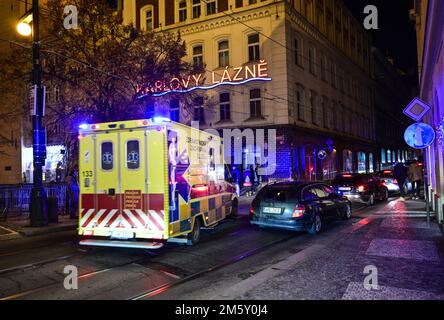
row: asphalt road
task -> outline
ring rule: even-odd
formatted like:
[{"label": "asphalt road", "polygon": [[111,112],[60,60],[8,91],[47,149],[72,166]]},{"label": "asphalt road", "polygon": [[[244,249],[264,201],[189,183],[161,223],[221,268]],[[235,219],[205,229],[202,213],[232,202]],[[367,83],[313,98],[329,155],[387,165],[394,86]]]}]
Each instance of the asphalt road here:
[{"label": "asphalt road", "polygon": [[[278,262],[293,254],[326,241],[332,241],[339,231],[357,224],[386,204],[381,202],[373,207],[354,205],[354,217],[349,221],[338,221],[327,226],[323,233],[317,236],[280,230],[262,230],[248,223],[248,203],[244,202],[240,209],[240,216],[235,220],[226,220],[213,229],[203,231],[201,242],[195,247],[168,244],[162,249],[150,251],[134,249],[92,248],[80,247],[75,232],[65,232],[44,236],[0,242],[0,299],[189,299],[208,299],[217,296],[218,290],[224,290],[240,279],[245,279]],[[66,290],[63,285],[65,277],[64,269],[67,265],[78,267],[78,290]]]}]

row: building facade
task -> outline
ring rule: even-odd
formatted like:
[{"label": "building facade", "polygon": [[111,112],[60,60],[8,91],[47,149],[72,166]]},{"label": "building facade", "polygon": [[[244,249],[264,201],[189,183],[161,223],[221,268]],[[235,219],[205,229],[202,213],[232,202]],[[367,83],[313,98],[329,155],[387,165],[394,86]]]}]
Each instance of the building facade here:
[{"label": "building facade", "polygon": [[[235,85],[222,85],[212,90],[194,91],[198,95],[194,102],[194,115],[185,114],[184,101],[170,100],[171,118],[189,123],[190,119],[200,120],[201,127],[218,129],[229,128],[277,129],[277,166],[272,179],[332,179],[339,171],[356,172],[367,172],[375,170],[376,161],[374,144],[375,140],[374,105],[372,90],[372,58],[370,37],[341,1],[325,0],[292,0],[288,1],[262,0],[124,0],[122,4],[124,23],[132,23],[140,29],[158,32],[178,32],[187,45],[189,62],[203,64],[206,71],[205,85],[213,85],[223,77],[233,80],[233,72],[245,67],[254,68],[256,63],[266,63],[266,75],[271,81],[252,80],[247,83],[240,82]],[[245,145],[244,154],[255,153],[253,162],[260,162],[258,150],[251,146]],[[247,156],[240,167],[241,177],[254,163],[248,163]],[[328,151],[326,159],[320,160],[317,153],[322,150]],[[159,103],[164,103],[166,95],[159,99]]]},{"label": "building facade", "polygon": [[374,97],[375,113],[376,131],[376,148],[377,146],[376,166],[379,170],[392,169],[394,164],[398,162],[403,162],[415,158],[415,153],[408,146],[403,138],[405,130],[412,121],[401,112],[413,98],[413,92],[400,71],[395,68],[393,62],[390,58],[383,55],[378,49],[373,47],[372,50],[373,57]]},{"label": "building facade", "polygon": [[420,68],[420,98],[431,106],[432,110],[425,117],[423,121],[431,125],[436,131],[436,138],[434,144],[428,148],[424,150],[425,159],[427,168],[428,180],[430,187],[428,190],[433,208],[440,224],[443,220],[444,175],[444,92],[444,2],[437,0],[417,0],[411,14],[412,19],[416,22],[417,30],[418,52]]}]

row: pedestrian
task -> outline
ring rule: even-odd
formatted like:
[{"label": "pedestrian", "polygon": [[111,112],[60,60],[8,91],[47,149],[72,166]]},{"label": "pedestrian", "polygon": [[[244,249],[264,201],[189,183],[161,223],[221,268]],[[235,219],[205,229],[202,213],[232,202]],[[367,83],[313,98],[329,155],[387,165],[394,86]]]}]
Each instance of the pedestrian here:
[{"label": "pedestrian", "polygon": [[67,196],[69,201],[69,205],[68,205],[70,217],[72,219],[76,219],[78,216],[78,212],[79,192],[79,188],[78,181],[77,170],[73,169],[67,177]]},{"label": "pedestrian", "polygon": [[249,169],[250,173],[251,190],[251,194],[253,195],[255,191],[255,185],[256,181],[255,172],[253,165],[250,165]]},{"label": "pedestrian", "polygon": [[418,200],[419,198],[420,189],[421,183],[423,179],[423,175],[422,168],[418,163],[414,162],[409,167],[409,171],[408,169],[409,174],[409,178],[412,183],[413,200]]},{"label": "pedestrian", "polygon": [[408,176],[408,171],[407,167],[403,164],[399,162],[394,166],[394,171],[393,173],[394,177],[397,181],[400,189],[401,195],[401,200],[404,200],[405,194],[406,196],[405,187],[405,183]]}]

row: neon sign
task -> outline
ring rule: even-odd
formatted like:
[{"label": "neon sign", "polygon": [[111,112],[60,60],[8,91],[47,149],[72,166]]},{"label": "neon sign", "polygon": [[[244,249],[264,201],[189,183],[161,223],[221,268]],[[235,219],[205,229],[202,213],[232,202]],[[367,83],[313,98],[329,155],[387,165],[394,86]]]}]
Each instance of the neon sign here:
[{"label": "neon sign", "polygon": [[205,83],[207,73],[196,74],[180,77],[175,77],[170,79],[158,80],[153,81],[143,86],[138,85],[135,92],[142,97],[148,95],[158,97],[173,93],[184,93],[191,92],[195,90],[206,90],[213,89],[222,85],[241,85],[253,81],[272,81],[268,74],[268,64],[265,60],[261,60],[256,63],[239,67],[230,68],[226,67],[222,72],[212,71],[207,79],[211,79],[210,83]]}]

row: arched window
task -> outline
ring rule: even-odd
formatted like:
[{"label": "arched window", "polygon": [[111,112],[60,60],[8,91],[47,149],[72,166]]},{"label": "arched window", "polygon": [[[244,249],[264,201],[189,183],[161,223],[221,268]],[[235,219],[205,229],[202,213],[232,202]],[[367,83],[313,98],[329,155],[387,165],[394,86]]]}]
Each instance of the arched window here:
[{"label": "arched window", "polygon": [[144,31],[150,31],[154,29],[154,13],[153,6],[149,5],[144,7],[140,10],[141,14],[141,20],[140,18],[141,24],[141,29]]}]

